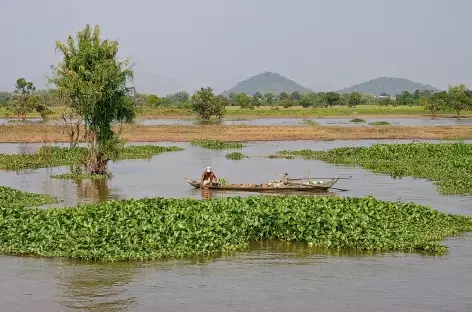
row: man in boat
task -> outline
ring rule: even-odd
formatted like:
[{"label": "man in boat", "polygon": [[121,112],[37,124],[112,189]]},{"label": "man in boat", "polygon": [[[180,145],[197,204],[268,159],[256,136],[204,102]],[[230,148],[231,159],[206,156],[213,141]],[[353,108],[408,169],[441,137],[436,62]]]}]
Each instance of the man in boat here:
[{"label": "man in boat", "polygon": [[207,170],[203,172],[202,175],[201,181],[200,188],[202,188],[207,185],[212,185],[213,182],[211,181],[215,180],[215,183],[217,183],[217,179],[216,175],[212,171],[210,166],[209,166],[205,169]]}]

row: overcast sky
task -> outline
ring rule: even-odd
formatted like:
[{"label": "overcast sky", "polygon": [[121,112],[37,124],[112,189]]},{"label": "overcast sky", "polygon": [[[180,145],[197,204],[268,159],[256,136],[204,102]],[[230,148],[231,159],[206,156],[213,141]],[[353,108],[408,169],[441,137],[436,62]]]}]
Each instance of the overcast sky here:
[{"label": "overcast sky", "polygon": [[131,57],[135,65],[135,84],[138,91],[156,93],[162,95],[182,89],[192,92],[202,86],[212,86],[217,91],[228,89],[241,80],[264,71],[276,72],[317,91],[336,90],[381,76],[402,77],[444,89],[449,84],[465,83],[472,88],[472,42],[470,38],[472,0],[211,0],[113,0],[0,0],[0,35],[2,42],[0,49],[0,90],[12,90],[17,78],[23,77],[34,82],[39,89],[45,86],[44,76],[50,74],[50,66],[60,60],[61,54],[55,51],[54,40],[66,41],[68,34],[74,34],[88,24],[99,24],[104,38],[119,40],[121,57]]}]

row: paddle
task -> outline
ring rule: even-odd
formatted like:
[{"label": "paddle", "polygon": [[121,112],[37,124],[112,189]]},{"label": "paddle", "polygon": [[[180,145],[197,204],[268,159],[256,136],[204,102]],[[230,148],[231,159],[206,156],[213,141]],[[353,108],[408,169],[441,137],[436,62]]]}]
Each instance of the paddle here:
[{"label": "paddle", "polygon": [[[325,178],[313,177],[309,177],[305,178],[290,178],[287,180],[298,180],[313,179],[333,179],[333,177],[329,178]],[[337,179],[350,179],[353,177],[351,176],[347,177],[349,178],[344,178],[340,177]]]},{"label": "paddle", "polygon": [[329,189],[333,190],[346,191],[350,191],[346,189],[341,189],[332,187]]}]

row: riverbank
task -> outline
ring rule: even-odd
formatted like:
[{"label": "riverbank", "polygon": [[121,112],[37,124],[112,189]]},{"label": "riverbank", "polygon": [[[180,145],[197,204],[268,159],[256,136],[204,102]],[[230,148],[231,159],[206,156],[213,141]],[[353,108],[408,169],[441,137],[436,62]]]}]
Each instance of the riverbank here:
[{"label": "riverbank", "polygon": [[[325,108],[304,108],[300,106],[296,106],[288,108],[264,106],[253,109],[242,109],[237,106],[230,106],[226,107],[225,119],[230,120],[264,118],[306,118],[310,117],[315,118],[337,118],[341,117],[348,118],[379,117],[402,118],[419,118],[417,117],[432,118],[436,116],[433,116],[421,106],[411,106],[383,107],[376,105],[360,105],[354,109],[344,106]],[[139,107],[136,112],[136,118],[148,119],[152,118],[167,119],[194,119],[198,116],[190,110],[178,108],[145,108]],[[53,114],[47,117],[53,119],[59,119],[61,112],[65,109],[62,107],[52,107]],[[458,118],[454,111],[439,112],[436,117],[447,118]],[[0,118],[17,118],[13,114],[8,115],[6,109],[0,109]],[[28,118],[40,118],[39,114],[35,113],[31,113],[26,116]],[[465,111],[459,118],[471,118],[472,116]]]},{"label": "riverbank", "polygon": [[[210,139],[226,141],[279,141],[302,140],[317,140],[321,141],[332,140],[385,139],[472,139],[472,126],[374,126],[356,127],[324,126],[310,126],[306,127],[294,126],[279,126],[217,125],[195,126],[168,125],[154,126],[125,125],[122,128],[122,136],[127,140],[133,142],[188,142],[195,139]],[[62,131],[62,127],[53,125],[2,125],[0,129],[0,143],[41,143],[68,142],[68,137]],[[119,131],[118,127],[114,130]]]}]

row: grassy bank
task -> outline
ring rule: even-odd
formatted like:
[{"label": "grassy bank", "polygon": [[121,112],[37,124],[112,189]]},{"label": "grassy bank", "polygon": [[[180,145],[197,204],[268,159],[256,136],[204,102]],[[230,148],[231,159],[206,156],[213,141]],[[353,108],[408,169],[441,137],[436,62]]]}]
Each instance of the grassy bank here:
[{"label": "grassy bank", "polygon": [[[278,141],[301,140],[339,140],[362,139],[472,139],[472,126],[377,126],[355,127],[331,126],[312,126],[308,127],[292,126],[274,126],[224,125],[191,126],[173,125],[151,126],[127,125],[122,128],[122,136],[130,142],[160,142],[164,141],[177,142],[187,142],[204,139],[226,141]],[[68,142],[67,136],[62,133],[60,126],[48,125],[9,125],[0,127],[0,142],[20,143],[31,143],[35,142],[42,143]]]},{"label": "grassy bank", "polygon": [[280,151],[281,155],[301,156],[306,159],[317,159],[336,164],[358,165],[378,173],[388,174],[394,177],[403,177],[407,176],[431,180],[439,187],[439,191],[444,194],[472,194],[472,145],[463,143],[443,143],[439,144],[425,143],[412,143],[408,144],[379,144],[368,147],[348,147],[338,148],[326,151],[301,150],[295,151]]},{"label": "grassy bank", "polygon": [[[237,106],[230,106],[226,107],[225,119],[254,118],[283,118],[328,117],[373,117],[377,116],[382,117],[431,117],[431,114],[421,106],[407,106],[387,107],[375,105],[360,105],[354,109],[344,106],[325,108],[304,108],[300,106],[296,106],[288,108],[263,106],[253,109],[242,109]],[[193,119],[197,117],[195,113],[189,110],[177,108],[148,108],[138,107],[136,114],[136,118],[161,118],[172,119],[176,118],[183,119],[191,118]],[[49,118],[57,119],[64,110],[61,106],[52,108],[53,114]],[[438,116],[449,117],[453,117],[456,115],[454,111],[447,111],[438,113]],[[0,118],[6,117],[8,112],[4,109],[0,109]],[[39,114],[35,113],[31,113],[26,116],[29,118],[40,118]],[[463,111],[463,117],[468,115],[469,113]],[[17,116],[10,115],[11,119]]]},{"label": "grassy bank", "polygon": [[[68,148],[49,146],[42,146],[34,154],[0,154],[0,170],[11,170],[34,169],[60,166],[82,164],[86,155],[87,151],[85,147]],[[148,145],[142,146],[127,146],[120,152],[117,160],[130,159],[148,159],[163,152],[180,151],[184,149],[173,146],[167,147]]]},{"label": "grassy bank", "polygon": [[[420,205],[378,201],[372,198],[248,197],[222,198],[203,201],[191,199],[171,199],[157,198],[151,199],[111,201],[99,204],[88,204],[72,208],[24,209],[10,203],[10,189],[0,187],[0,252],[6,254],[112,260],[140,260],[217,254],[246,249],[250,242],[267,239],[302,242],[319,247],[379,251],[426,251],[441,254],[448,249],[436,242],[448,236],[472,229],[472,217],[446,214]],[[27,201],[15,195],[20,202]]]}]

